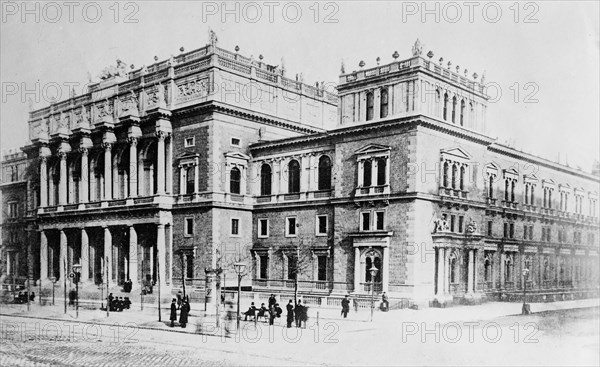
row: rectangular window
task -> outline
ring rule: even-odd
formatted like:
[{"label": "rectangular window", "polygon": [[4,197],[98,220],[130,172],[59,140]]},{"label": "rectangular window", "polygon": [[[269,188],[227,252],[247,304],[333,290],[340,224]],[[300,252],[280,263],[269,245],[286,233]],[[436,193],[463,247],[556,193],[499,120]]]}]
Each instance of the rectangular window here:
[{"label": "rectangular window", "polygon": [[464,216],[459,216],[458,221],[458,231],[459,233],[463,233]]},{"label": "rectangular window", "polygon": [[487,224],[487,235],[491,237],[493,234],[493,229],[492,231],[493,226],[492,221],[488,221]]},{"label": "rectangular window", "polygon": [[529,226],[525,225],[523,227],[523,239],[527,240],[528,238],[528,227]]},{"label": "rectangular window", "polygon": [[191,147],[195,146],[195,137],[191,136],[193,137],[186,137],[184,141],[184,147]]},{"label": "rectangular window", "polygon": [[327,273],[327,256],[325,255],[319,255],[317,258],[317,267],[318,265],[317,274],[317,280],[320,281],[326,281],[327,279],[326,275]]},{"label": "rectangular window", "polygon": [[232,218],[231,221],[231,235],[234,236],[238,236],[239,234],[239,221],[241,221],[237,218]]},{"label": "rectangular window", "polygon": [[529,226],[529,240],[533,240],[533,226]]},{"label": "rectangular window", "polygon": [[546,234],[547,238],[547,242],[551,242],[552,241],[551,236],[551,228],[547,228],[547,232]]},{"label": "rectangular window", "polygon": [[513,239],[514,237],[514,223],[510,223],[509,226],[509,238]]},{"label": "rectangular window", "polygon": [[296,235],[296,225],[297,227],[296,221],[296,217],[287,217],[286,220],[286,236],[289,237],[295,237]]},{"label": "rectangular window", "polygon": [[294,280],[296,276],[297,270],[297,260],[295,256],[289,256],[288,259],[287,278],[289,280]]},{"label": "rectangular window", "polygon": [[8,205],[8,217],[10,218],[14,218],[18,217],[18,203],[16,202],[9,202]]},{"label": "rectangular window", "polygon": [[453,232],[455,232],[455,215],[451,215],[450,227],[450,231]]},{"label": "rectangular window", "polygon": [[258,222],[258,237],[261,238],[265,238],[269,236],[269,220],[267,219],[259,219]]},{"label": "rectangular window", "polygon": [[375,213],[376,215],[376,230],[384,230],[385,220],[385,212],[381,211]]},{"label": "rectangular window", "polygon": [[189,253],[186,257],[186,278],[188,278],[189,279],[194,277],[194,257],[190,254]]},{"label": "rectangular window", "polygon": [[316,220],[317,218],[316,229],[317,229],[316,234],[319,235],[327,235],[327,215],[317,215]]},{"label": "rectangular window", "polygon": [[361,213],[361,230],[364,231],[369,231],[370,229],[370,212],[363,212],[365,213]]},{"label": "rectangular window", "polygon": [[269,259],[268,255],[260,255],[260,275],[259,273],[260,279],[268,279],[268,275]]},{"label": "rectangular window", "polygon": [[190,217],[184,219],[184,235],[185,237],[189,237],[193,236],[194,232],[194,221],[192,217]]},{"label": "rectangular window", "polygon": [[233,137],[232,137],[230,142],[231,146],[234,146],[239,147],[241,144],[241,139]]},{"label": "rectangular window", "polygon": [[508,223],[504,223],[503,228],[503,238],[508,238]]}]

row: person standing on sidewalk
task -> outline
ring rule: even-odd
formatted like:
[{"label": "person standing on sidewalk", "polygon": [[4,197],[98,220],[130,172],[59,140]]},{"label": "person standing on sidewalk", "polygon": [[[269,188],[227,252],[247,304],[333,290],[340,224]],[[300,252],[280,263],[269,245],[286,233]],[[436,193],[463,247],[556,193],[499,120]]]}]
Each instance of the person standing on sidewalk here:
[{"label": "person standing on sidewalk", "polygon": [[294,320],[294,309],[293,302],[290,298],[289,302],[286,307],[287,313],[287,328],[291,328]]},{"label": "person standing on sidewalk", "polygon": [[344,299],[343,299],[341,303],[342,307],[341,314],[342,314],[344,318],[346,318],[349,311],[350,303],[348,295],[346,295]]},{"label": "person standing on sidewalk", "polygon": [[176,300],[174,297],[170,306],[170,318],[171,324],[170,322],[170,327],[174,327],[174,324],[177,319],[177,309]]},{"label": "person standing on sidewalk", "polygon": [[188,321],[188,315],[190,308],[189,303],[185,301],[183,301],[181,306],[179,322],[180,323],[182,328],[185,328]]}]

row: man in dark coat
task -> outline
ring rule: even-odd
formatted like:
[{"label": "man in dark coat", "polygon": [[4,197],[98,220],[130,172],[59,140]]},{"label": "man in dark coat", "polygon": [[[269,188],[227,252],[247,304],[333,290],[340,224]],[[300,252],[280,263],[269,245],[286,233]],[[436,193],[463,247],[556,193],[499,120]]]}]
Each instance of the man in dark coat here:
[{"label": "man in dark coat", "polygon": [[268,303],[268,307],[269,309],[277,303],[276,299],[274,294],[270,294],[272,295],[269,297]]},{"label": "man in dark coat", "polygon": [[276,317],[279,318],[281,317],[283,311],[281,307],[280,307],[278,303],[276,303],[274,307],[275,309]]},{"label": "man in dark coat", "polygon": [[179,322],[182,328],[185,328],[188,321],[188,315],[190,308],[189,303],[188,303],[185,301],[183,301],[180,312],[180,315]]},{"label": "man in dark coat", "polygon": [[277,317],[276,312],[275,304],[274,304],[269,307],[269,325],[274,325],[274,319]]},{"label": "man in dark coat", "polygon": [[350,308],[350,303],[348,295],[346,295],[344,299],[342,301],[342,309],[341,314],[342,314],[344,318],[346,318]]},{"label": "man in dark coat", "polygon": [[244,313],[245,317],[244,321],[247,321],[248,316],[255,317],[256,313],[257,310],[255,304],[254,306],[254,302],[252,302],[250,308]]},{"label": "man in dark coat", "polygon": [[174,323],[177,319],[177,309],[176,300],[174,297],[170,306],[170,319],[171,323],[170,326],[173,327],[174,327]]},{"label": "man in dark coat", "polygon": [[300,328],[302,324],[303,323],[301,322],[305,320],[305,315],[306,307],[305,307],[301,304],[301,300],[298,300],[298,302],[295,308],[294,313],[295,313],[296,327]]},{"label": "man in dark coat", "polygon": [[294,320],[294,310],[293,301],[291,300],[289,300],[289,302],[286,307],[287,313],[287,328],[291,328]]}]

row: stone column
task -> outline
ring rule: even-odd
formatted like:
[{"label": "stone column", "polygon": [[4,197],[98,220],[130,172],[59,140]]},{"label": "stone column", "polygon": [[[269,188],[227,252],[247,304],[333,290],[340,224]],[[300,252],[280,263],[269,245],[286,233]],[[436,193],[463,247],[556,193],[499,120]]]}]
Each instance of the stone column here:
[{"label": "stone column", "polygon": [[468,253],[467,284],[467,293],[473,293],[474,271],[474,250],[472,249],[467,249]]},{"label": "stone column", "polygon": [[46,235],[44,230],[40,230],[40,280],[44,280],[48,278],[48,244]]},{"label": "stone column", "polygon": [[129,170],[128,168],[129,176],[129,196],[130,198],[138,196],[137,176],[137,172],[138,167],[137,162],[137,145],[138,139],[134,137],[129,137],[127,140],[129,144]]},{"label": "stone column", "polygon": [[[41,156],[40,159],[40,207],[44,207],[48,206],[48,181],[47,156]],[[45,276],[47,276],[47,272],[46,274]]]},{"label": "stone column", "polygon": [[450,253],[451,253],[450,249],[446,248],[444,252],[445,252],[444,263],[444,294],[450,294],[449,279],[450,264],[449,263],[450,257]]},{"label": "stone column", "polygon": [[81,232],[81,281],[86,282],[90,280],[89,277],[90,262],[91,260],[89,254],[89,240],[86,229],[82,227]]},{"label": "stone column", "polygon": [[572,255],[571,258],[571,276],[572,288],[575,288],[576,286],[576,279],[575,275],[576,269],[576,265],[577,259],[575,255]]},{"label": "stone column", "polygon": [[382,273],[381,272],[382,280],[382,292],[388,292],[389,286],[389,248],[387,247],[383,247],[383,255],[382,268],[384,269],[381,269]]},{"label": "stone column", "polygon": [[[277,160],[273,160],[272,163],[271,168],[272,166],[271,177],[272,186],[271,189],[271,194],[276,196],[280,193],[280,189],[279,170],[279,161]],[[261,183],[259,181],[259,194],[260,192],[260,187]]]},{"label": "stone column", "polygon": [[140,154],[138,155],[137,168],[137,175],[138,191],[138,195],[141,196],[145,196],[146,194],[145,182],[144,173],[145,175],[144,168],[144,162],[142,158],[142,149],[140,149]]},{"label": "stone column", "polygon": [[112,200],[112,171],[111,167],[112,163],[112,153],[111,155],[112,143],[103,143],[102,146],[104,150],[104,187],[102,200]]},{"label": "stone column", "polygon": [[199,167],[198,162],[195,162],[194,167],[194,192],[195,194],[199,193]]},{"label": "stone column", "polygon": [[138,246],[137,233],[135,228],[132,224],[129,228],[129,266],[128,275],[132,282],[134,287],[139,284],[138,273]]},{"label": "stone column", "polygon": [[64,230],[60,230],[60,255],[59,259],[60,266],[59,271],[59,275],[61,283],[64,282],[65,277],[66,275],[66,271],[65,266],[66,268],[67,254],[67,238],[66,234]]},{"label": "stone column", "polygon": [[160,279],[160,285],[163,286],[166,282],[167,278],[166,277],[167,272],[166,271],[166,239],[165,224],[157,224],[157,257],[158,271],[158,275]]},{"label": "stone column", "polygon": [[355,246],[354,270],[354,292],[356,293],[360,291],[360,248]]},{"label": "stone column", "polygon": [[67,162],[66,158],[67,158],[66,152],[62,151],[58,151],[58,156],[60,160],[60,165],[59,192],[59,205],[65,205],[67,202]]},{"label": "stone column", "polygon": [[156,170],[157,180],[157,195],[165,194],[165,175],[166,171],[165,164],[165,141],[167,134],[163,131],[156,131],[157,143],[157,152],[156,150],[157,158],[157,166]]},{"label": "stone column", "polygon": [[499,261],[500,259],[500,289],[504,289],[505,287],[505,274],[504,276],[505,268],[505,256],[504,251],[501,251]]},{"label": "stone column", "polygon": [[560,277],[560,273],[561,263],[560,265],[561,256],[559,255],[555,255],[555,272],[556,286],[557,288],[560,287],[560,283],[561,279]]},{"label": "stone column", "polygon": [[80,148],[79,151],[81,155],[81,175],[79,183],[80,186],[79,191],[79,203],[89,202],[89,190],[88,192],[89,184],[89,173],[88,152],[88,148]]},{"label": "stone column", "polygon": [[309,174],[310,170],[309,161],[309,157],[305,154],[304,153],[301,157],[300,166],[301,164],[300,175],[300,192],[305,192],[309,191],[308,184],[309,186]]},{"label": "stone column", "polygon": [[[376,186],[377,184],[378,163],[377,159],[373,159],[375,158],[371,159],[371,186]],[[370,192],[373,193],[373,191]]]},{"label": "stone column", "polygon": [[444,294],[444,264],[445,252],[445,248],[440,247],[436,250],[438,250],[437,264],[437,275],[436,284],[437,288],[436,293],[437,296],[440,296]]},{"label": "stone column", "polygon": [[103,279],[106,281],[103,283],[110,283],[112,276],[112,236],[109,228],[104,226],[104,256],[103,256],[105,267],[103,270]]},{"label": "stone column", "polygon": [[166,162],[165,166],[166,172],[165,171],[166,188],[166,192],[173,195],[173,177],[172,173],[173,169],[172,154],[172,136],[168,136],[170,137],[166,141]]},{"label": "stone column", "polygon": [[186,186],[187,176],[186,167],[184,166],[178,165],[179,171],[179,182],[180,180],[179,189],[179,195],[187,194],[186,190]]},{"label": "stone column", "polygon": [[362,187],[364,184],[364,160],[360,160],[358,163],[358,178],[357,176],[358,182],[358,187]]}]

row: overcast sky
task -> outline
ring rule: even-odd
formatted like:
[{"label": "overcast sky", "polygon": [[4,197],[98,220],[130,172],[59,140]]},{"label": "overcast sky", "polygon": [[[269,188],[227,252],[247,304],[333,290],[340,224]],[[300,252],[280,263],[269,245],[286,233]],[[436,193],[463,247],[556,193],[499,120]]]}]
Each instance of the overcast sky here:
[{"label": "overcast sky", "polygon": [[440,57],[472,72],[486,75],[486,82],[492,82],[502,94],[488,108],[488,123],[490,135],[521,149],[556,161],[560,152],[562,164],[567,156],[571,166],[580,166],[588,172],[599,155],[599,68],[599,2],[467,2],[427,2],[427,9],[422,9],[422,2],[280,2],[228,3],[225,10],[220,2],[165,1],[111,2],[29,3],[27,13],[20,2],[2,2],[0,78],[2,82],[1,136],[2,149],[22,146],[27,140],[27,97],[36,99],[35,108],[45,107],[57,92],[57,85],[62,86],[62,99],[66,98],[69,83],[86,84],[88,71],[95,81],[100,71],[118,58],[137,67],[152,64],[155,54],[162,60],[179,53],[181,45],[188,51],[207,44],[209,26],[217,33],[220,47],[232,50],[238,44],[243,55],[263,55],[266,63],[278,65],[284,57],[289,78],[302,71],[306,83],[318,81],[337,82],[342,58],[347,72],[358,69],[358,63],[363,59],[368,67],[376,65],[375,58],[381,57],[382,63],[391,62],[393,51],[398,51],[401,59],[410,57],[412,46],[417,37],[424,43],[424,53],[433,50],[435,61]]}]

